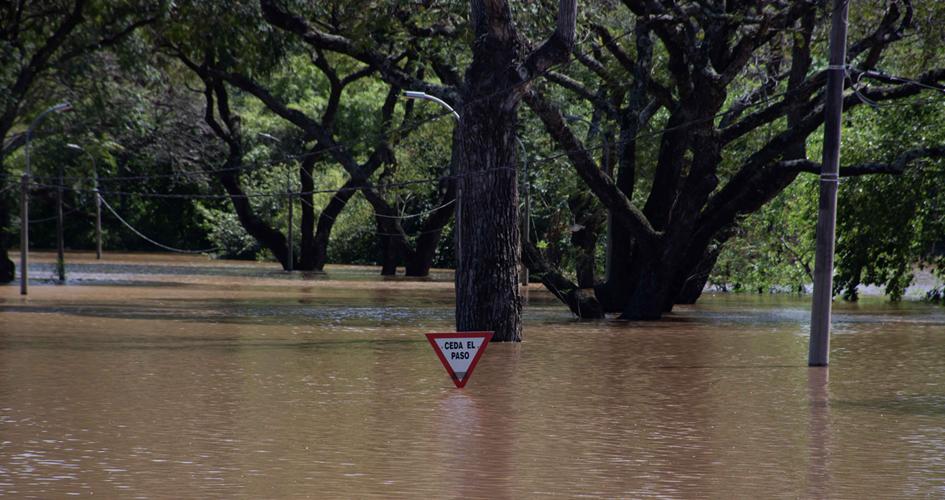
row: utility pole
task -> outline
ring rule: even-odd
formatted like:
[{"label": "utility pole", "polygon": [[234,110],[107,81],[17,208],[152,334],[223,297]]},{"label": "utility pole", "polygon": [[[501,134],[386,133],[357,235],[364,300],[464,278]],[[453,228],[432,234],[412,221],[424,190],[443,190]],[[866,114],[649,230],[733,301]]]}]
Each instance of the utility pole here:
[{"label": "utility pole", "polygon": [[58,173],[57,202],[57,226],[56,230],[57,240],[57,270],[60,284],[65,282],[64,246],[64,227],[63,204],[63,167],[60,161]]},{"label": "utility pole", "polygon": [[809,351],[809,366],[827,366],[829,362],[829,350],[832,297],[832,278],[834,254],[840,147],[843,104],[843,94],[846,71],[846,60],[847,19],[849,0],[835,0],[832,19],[825,113],[823,158],[820,179],[818,223],[816,233],[816,251]]},{"label": "utility pole", "polygon": [[288,168],[286,175],[286,190],[288,210],[287,219],[287,249],[288,253],[287,260],[287,266],[289,272],[293,271],[294,261],[293,253],[294,249],[293,238],[293,203],[291,187],[291,168]]},{"label": "utility pole", "polygon": [[[293,221],[293,215],[294,209],[291,182],[291,166],[289,166],[286,173],[286,185],[287,215],[287,233],[286,237],[287,247],[287,254],[286,271],[292,272],[294,267]],[[268,133],[260,132],[256,134],[275,143],[278,147],[282,147],[282,143],[280,139]]]},{"label": "utility pole", "polygon": [[95,226],[96,240],[96,259],[101,261],[102,251],[102,237],[101,214],[101,197],[99,191],[97,168],[94,156],[89,151],[74,143],[68,143],[65,147],[87,155],[91,163],[93,174],[93,194],[95,198],[95,204],[96,222]]},{"label": "utility pole", "polygon": [[20,292],[22,296],[28,294],[28,258],[29,236],[29,194],[30,176],[28,172],[24,172],[21,178],[21,212],[20,210],[21,222],[20,260],[21,276]]},{"label": "utility pole", "polygon": [[[96,223],[95,227],[96,237],[96,259],[101,261],[102,253],[102,235],[101,212],[101,196],[99,192],[99,186],[98,181],[97,168],[94,168],[93,177],[94,184],[93,189],[95,200]],[[94,164],[94,157],[93,159],[93,166]]]}]

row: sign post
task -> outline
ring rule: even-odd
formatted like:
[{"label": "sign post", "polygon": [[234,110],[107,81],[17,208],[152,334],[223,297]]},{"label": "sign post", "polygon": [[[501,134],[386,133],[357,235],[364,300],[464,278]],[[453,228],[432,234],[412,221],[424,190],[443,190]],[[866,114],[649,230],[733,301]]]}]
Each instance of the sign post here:
[{"label": "sign post", "polygon": [[429,333],[425,335],[433,347],[435,352],[457,388],[464,388],[489,342],[492,338],[494,332],[460,332],[456,333]]}]

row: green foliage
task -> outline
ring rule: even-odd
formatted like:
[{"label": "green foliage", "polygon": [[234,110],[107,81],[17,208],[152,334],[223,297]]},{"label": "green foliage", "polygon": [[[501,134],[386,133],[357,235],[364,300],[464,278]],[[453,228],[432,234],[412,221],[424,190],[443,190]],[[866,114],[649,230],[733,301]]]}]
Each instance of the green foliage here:
[{"label": "green foliage", "polygon": [[261,248],[257,241],[246,232],[240,223],[235,213],[227,210],[207,207],[198,204],[197,211],[202,220],[200,225],[207,233],[207,237],[218,250],[217,255],[224,258],[245,259],[254,259]]},{"label": "green foliage", "polygon": [[802,292],[812,280],[814,247],[814,233],[817,215],[817,181],[813,176],[801,178],[759,211],[742,220],[736,230],[735,236],[723,247],[709,283],[720,290],[767,292]]},{"label": "green foliage", "polygon": [[[899,300],[912,281],[915,267],[929,267],[941,275],[945,272],[945,184],[945,160],[920,160],[909,165],[901,175],[879,175],[847,180],[841,185],[838,223],[836,292],[851,300],[857,299],[857,285],[882,285],[892,300]],[[847,118],[847,146],[844,150],[844,163],[859,163],[871,161],[894,161],[897,153],[931,144],[945,144],[945,116],[941,113],[941,99],[932,104],[923,99],[907,104],[875,110],[863,109]]]}]

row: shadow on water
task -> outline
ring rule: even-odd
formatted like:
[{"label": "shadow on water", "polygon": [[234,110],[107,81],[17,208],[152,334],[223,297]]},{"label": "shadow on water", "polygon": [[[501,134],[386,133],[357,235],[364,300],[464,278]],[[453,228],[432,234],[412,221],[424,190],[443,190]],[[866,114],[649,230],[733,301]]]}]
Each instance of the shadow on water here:
[{"label": "shadow on water", "polygon": [[945,416],[945,395],[931,395],[905,394],[898,395],[894,398],[878,398],[858,400],[835,400],[831,404],[839,409],[861,409],[875,412],[913,415],[934,416],[938,417]]},{"label": "shadow on water", "polygon": [[316,350],[336,348],[346,349],[351,347],[366,346],[389,348],[398,344],[423,344],[424,340],[411,338],[320,340],[302,341],[271,341],[249,340],[237,337],[228,338],[215,336],[211,337],[166,335],[159,338],[148,337],[125,336],[120,339],[97,338],[93,339],[77,339],[64,345],[61,337],[45,336],[32,336],[28,338],[0,339],[0,349],[49,349],[73,351],[117,351],[140,350],[179,350],[218,349],[239,351],[248,350],[275,350],[280,349],[303,350]]}]

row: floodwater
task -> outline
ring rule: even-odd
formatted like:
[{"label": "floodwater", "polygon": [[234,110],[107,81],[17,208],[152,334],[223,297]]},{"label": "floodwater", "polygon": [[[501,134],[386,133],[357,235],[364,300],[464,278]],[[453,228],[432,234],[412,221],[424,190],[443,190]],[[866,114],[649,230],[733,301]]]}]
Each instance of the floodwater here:
[{"label": "floodwater", "polygon": [[15,284],[0,287],[0,497],[43,498],[89,495],[128,498],[266,498],[315,497],[488,498],[567,497],[876,498],[945,496],[945,309],[917,303],[837,305],[830,370],[806,368],[808,301],[797,297],[710,296],[655,323],[583,322],[574,320],[535,284],[529,291],[524,344],[490,344],[465,390],[455,389],[422,334],[452,329],[452,291],[448,272],[428,281],[382,280],[370,268],[330,267],[328,275],[286,275],[269,264],[223,262],[161,255],[107,255],[101,264],[84,255],[67,257],[68,285],[52,285],[52,258],[47,254],[34,258],[30,296],[23,300]]}]

